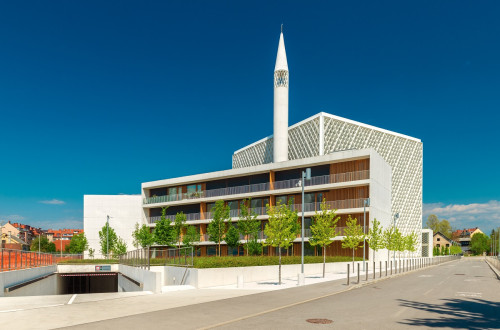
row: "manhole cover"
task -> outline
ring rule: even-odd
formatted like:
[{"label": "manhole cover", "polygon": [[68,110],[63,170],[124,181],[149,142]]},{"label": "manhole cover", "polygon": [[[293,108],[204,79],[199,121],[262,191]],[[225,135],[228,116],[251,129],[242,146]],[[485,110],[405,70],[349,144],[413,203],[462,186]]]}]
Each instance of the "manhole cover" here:
[{"label": "manhole cover", "polygon": [[307,319],[306,321],[310,323],[317,324],[328,324],[333,323],[333,321],[328,319]]}]

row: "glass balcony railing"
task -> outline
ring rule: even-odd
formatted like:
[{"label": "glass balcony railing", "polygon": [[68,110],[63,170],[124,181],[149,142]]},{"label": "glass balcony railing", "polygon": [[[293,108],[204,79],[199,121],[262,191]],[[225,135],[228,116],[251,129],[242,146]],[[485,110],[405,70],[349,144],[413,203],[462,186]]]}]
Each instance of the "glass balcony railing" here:
[{"label": "glass balcony railing", "polygon": [[[154,196],[143,199],[143,204],[149,204],[164,203],[192,199],[208,198],[242,194],[260,192],[264,191],[297,188],[301,187],[301,179],[290,179],[292,180],[274,181],[272,189],[270,183],[263,183],[215,189],[178,194],[159,196]],[[311,186],[361,180],[369,179],[369,170],[362,171],[358,171],[313,177],[305,182],[305,186]]]},{"label": "glass balcony railing", "polygon": [[[329,209],[336,209],[363,208],[364,197],[359,199],[352,199],[333,201],[327,201],[326,203]],[[304,203],[304,212],[316,212],[321,210],[320,203]],[[189,213],[184,215],[186,215],[187,221],[202,220],[201,213]],[[259,207],[255,208],[250,209],[254,214],[258,215],[267,215],[267,211],[266,207]],[[230,210],[230,218],[236,218],[240,216],[240,210]],[[302,204],[292,204],[292,210],[302,213]],[[153,216],[148,218],[149,223],[155,223],[161,219],[161,216]],[[204,219],[206,220],[210,220],[214,217],[212,212],[206,212]],[[175,215],[167,215],[166,218],[171,221],[175,221]]]}]

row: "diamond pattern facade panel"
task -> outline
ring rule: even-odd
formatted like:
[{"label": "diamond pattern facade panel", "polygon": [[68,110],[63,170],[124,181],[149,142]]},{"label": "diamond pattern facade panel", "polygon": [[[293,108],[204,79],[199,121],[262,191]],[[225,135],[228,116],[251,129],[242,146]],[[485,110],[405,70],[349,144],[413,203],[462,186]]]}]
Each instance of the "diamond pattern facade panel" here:
[{"label": "diamond pattern facade panel", "polygon": [[[397,224],[398,228],[405,234],[412,232],[421,233],[422,220],[423,146],[421,142],[389,132],[350,122],[334,116],[324,115],[324,154],[345,150],[372,148],[377,151],[392,168],[392,215],[399,213],[400,217]],[[289,160],[311,157],[320,155],[319,148],[320,122],[318,115],[289,129]],[[236,152],[233,156],[233,168],[238,168],[263,164],[272,162],[272,138],[268,138],[259,143]],[[421,239],[420,233],[417,237]]]}]

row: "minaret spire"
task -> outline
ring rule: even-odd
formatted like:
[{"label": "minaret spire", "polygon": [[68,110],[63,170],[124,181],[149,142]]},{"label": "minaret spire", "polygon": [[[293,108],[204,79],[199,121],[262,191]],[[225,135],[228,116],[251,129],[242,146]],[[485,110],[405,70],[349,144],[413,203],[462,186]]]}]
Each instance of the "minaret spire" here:
[{"label": "minaret spire", "polygon": [[282,28],[283,30],[283,25],[281,25],[281,30],[276,61],[274,75],[274,122],[273,145],[273,162],[279,162],[288,160],[288,102],[289,74],[287,61]]}]

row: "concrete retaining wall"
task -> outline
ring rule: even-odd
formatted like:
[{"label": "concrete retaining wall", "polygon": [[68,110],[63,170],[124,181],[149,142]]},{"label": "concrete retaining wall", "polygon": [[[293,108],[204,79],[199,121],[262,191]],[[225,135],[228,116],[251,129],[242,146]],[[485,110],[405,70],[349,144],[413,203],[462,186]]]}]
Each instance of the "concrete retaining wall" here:
[{"label": "concrete retaining wall", "polygon": [[[161,280],[162,276],[161,272],[156,272],[143,269],[120,264],[118,267],[118,271],[122,274],[142,284],[142,290],[131,290],[134,291],[151,291],[154,293],[161,293]],[[128,284],[124,284],[127,279],[122,279],[123,287],[119,288],[119,291],[125,291],[130,290],[133,286],[130,285],[130,280]],[[119,280],[119,287],[120,285],[120,278]]]},{"label": "concrete retaining wall", "polygon": [[56,277],[52,276],[48,278],[31,284],[23,288],[18,289],[8,293],[5,293],[5,288],[39,278],[56,272],[57,266],[53,265],[49,266],[20,270],[3,272],[0,273],[0,296],[17,296],[26,295],[26,290],[29,290],[29,295],[50,295],[57,294]]},{"label": "concrete retaining wall", "polygon": [[107,266],[111,266],[111,270],[108,272],[118,272],[119,270],[119,265],[117,264],[101,264],[97,265],[93,264],[73,264],[75,265],[67,264],[59,264],[61,265],[57,265],[57,272],[60,273],[89,273],[96,272],[95,269],[96,266],[101,266],[105,265]]},{"label": "concrete retaining wall", "polygon": [[[179,267],[166,266],[163,285],[181,285],[179,284],[191,285],[197,288],[201,288],[236,284],[238,275],[243,275],[244,282],[267,281],[265,280],[278,281],[278,265],[270,266],[238,267],[197,269],[189,268],[188,267],[184,283],[180,283],[187,268]],[[348,262],[338,262],[336,263],[326,263],[326,273],[346,274]],[[291,277],[296,278],[301,271],[301,264],[294,265],[282,265],[282,277]],[[308,264],[304,265],[304,271],[306,275],[322,274],[323,264],[319,263],[317,264]]]}]

